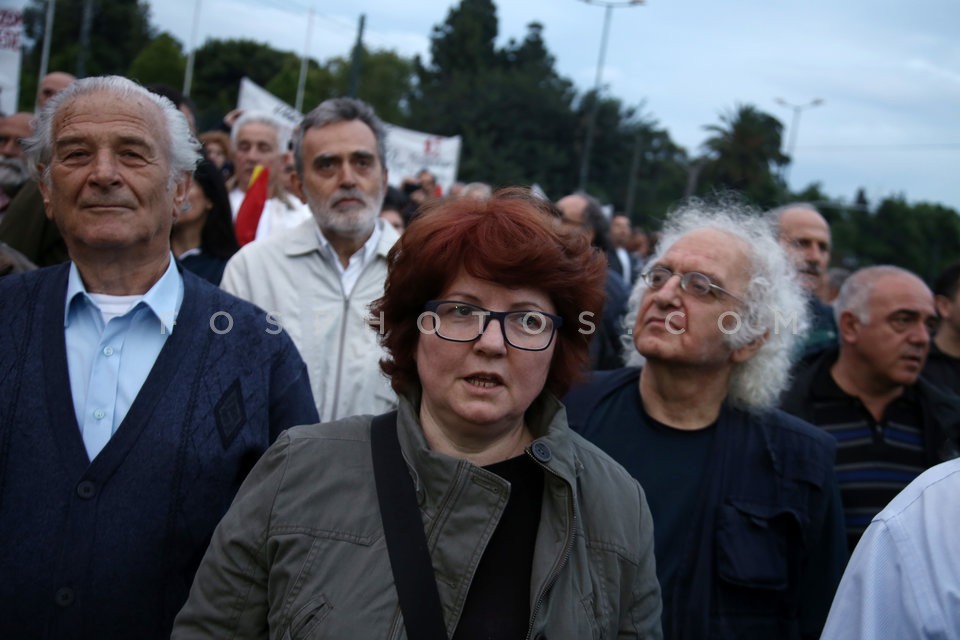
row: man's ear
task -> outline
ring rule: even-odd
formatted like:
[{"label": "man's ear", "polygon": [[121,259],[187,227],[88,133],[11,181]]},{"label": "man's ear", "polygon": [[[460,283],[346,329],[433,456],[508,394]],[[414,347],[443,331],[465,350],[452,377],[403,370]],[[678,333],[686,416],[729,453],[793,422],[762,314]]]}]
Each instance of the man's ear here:
[{"label": "man's ear", "polygon": [[934,301],[937,313],[941,319],[950,315],[951,302],[949,298],[943,295],[937,294]]},{"label": "man's ear", "polygon": [[838,325],[838,333],[842,341],[848,343],[856,343],[859,332],[857,328],[861,325],[860,321],[854,313],[850,311],[845,311],[840,314]]},{"label": "man's ear", "polygon": [[767,340],[770,332],[766,331],[763,335],[756,338],[747,344],[740,347],[734,350],[731,355],[731,361],[735,364],[740,364],[752,358],[760,348],[764,345]]},{"label": "man's ear", "polygon": [[174,205],[172,214],[173,222],[175,222],[183,211],[189,192],[192,181],[192,172],[184,172],[185,178],[181,181],[175,183],[174,201]]},{"label": "man's ear", "polygon": [[46,169],[46,166],[41,164],[36,164],[37,176],[36,183],[41,194],[44,207],[44,211],[45,215],[49,220],[53,221],[53,213],[50,198],[50,188],[44,178],[44,173]]}]

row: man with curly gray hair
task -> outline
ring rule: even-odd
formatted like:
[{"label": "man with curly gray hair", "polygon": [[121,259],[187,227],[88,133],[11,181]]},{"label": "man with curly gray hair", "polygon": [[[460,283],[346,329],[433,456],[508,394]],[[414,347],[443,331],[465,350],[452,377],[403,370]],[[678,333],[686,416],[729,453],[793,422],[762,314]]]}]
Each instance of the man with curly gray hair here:
[{"label": "man with curly gray hair", "polygon": [[802,288],[769,223],[743,205],[689,202],[670,216],[657,250],[631,297],[632,365],[622,370],[594,374],[590,382],[572,391],[566,399],[570,424],[630,470],[646,490],[654,520],[657,569],[663,592],[664,638],[817,638],[846,559],[839,494],[832,467],[835,445],[832,439],[808,424],[773,408],[788,379],[790,354],[807,324]]}]

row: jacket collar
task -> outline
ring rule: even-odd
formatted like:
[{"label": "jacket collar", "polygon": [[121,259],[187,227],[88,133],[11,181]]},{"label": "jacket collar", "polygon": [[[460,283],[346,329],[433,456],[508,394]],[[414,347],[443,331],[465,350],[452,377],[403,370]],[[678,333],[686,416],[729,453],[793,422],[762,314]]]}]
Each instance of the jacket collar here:
[{"label": "jacket collar", "polygon": [[[576,478],[583,466],[577,455],[572,432],[567,425],[566,414],[562,404],[551,393],[544,391],[535,400],[526,413],[527,423],[535,439],[524,450],[547,471],[560,478],[575,491],[577,485]],[[421,393],[419,389],[400,396],[398,411],[398,435],[405,460],[412,469],[419,499],[422,499],[424,488],[421,483],[429,483],[433,478],[440,479],[445,484],[458,473],[463,465],[472,465],[466,460],[455,458],[432,451],[428,446],[420,424],[419,411]]]},{"label": "jacket collar", "polygon": [[[284,234],[282,245],[284,254],[288,256],[294,256],[305,255],[322,249],[318,235],[320,232],[315,219],[311,217]],[[383,220],[378,218],[376,222],[380,232],[380,239],[376,248],[376,255],[385,259],[390,249],[399,237],[398,232],[390,225],[386,224]]]}]

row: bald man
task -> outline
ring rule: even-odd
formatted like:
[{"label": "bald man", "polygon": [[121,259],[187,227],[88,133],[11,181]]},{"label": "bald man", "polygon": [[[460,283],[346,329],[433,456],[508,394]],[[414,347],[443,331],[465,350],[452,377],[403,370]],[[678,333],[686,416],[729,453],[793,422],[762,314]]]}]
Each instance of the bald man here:
[{"label": "bald man", "polygon": [[831,307],[820,300],[817,294],[824,285],[830,260],[831,236],[828,222],[813,205],[808,203],[791,203],[772,210],[769,215],[777,232],[779,241],[792,258],[803,286],[808,293],[808,308],[811,326],[801,343],[797,353],[798,356],[835,345],[837,340],[837,327]]},{"label": "bald man", "polygon": [[[62,237],[54,222],[45,215],[42,199],[35,180],[30,179],[25,182],[11,201],[0,221],[0,240],[22,254],[26,259],[39,266],[49,266],[61,263],[68,259],[67,249]],[[52,97],[76,81],[75,77],[69,73],[55,71],[46,75],[40,82],[36,97],[38,114]]]},{"label": "bald man", "polygon": [[598,200],[584,192],[579,191],[561,198],[555,203],[562,215],[562,223],[583,233],[592,245],[606,255],[608,264],[605,286],[606,298],[602,318],[594,320],[596,334],[590,343],[591,370],[607,370],[622,367],[624,363],[622,337],[626,332],[623,323],[630,291],[622,275],[622,268],[610,241],[610,225]]},{"label": "bald man", "polygon": [[0,118],[0,216],[4,212],[12,199],[30,176],[24,159],[24,154],[21,144],[21,139],[28,137],[31,133],[31,121],[34,114],[27,112],[21,112]]},{"label": "bald man", "polygon": [[74,82],[77,79],[71,74],[59,71],[55,71],[46,75],[41,81],[38,88],[36,99],[37,108],[38,112],[45,105],[48,100]]},{"label": "bald man", "polygon": [[960,400],[919,377],[929,351],[936,314],[933,294],[919,276],[895,266],[873,266],[856,271],[844,283],[834,304],[840,339],[839,346],[806,356],[793,370],[793,382],[782,400],[782,409],[824,429],[837,439],[836,469],[844,507],[849,547],[852,551],[870,520],[902,489],[928,467],[960,455]]}]

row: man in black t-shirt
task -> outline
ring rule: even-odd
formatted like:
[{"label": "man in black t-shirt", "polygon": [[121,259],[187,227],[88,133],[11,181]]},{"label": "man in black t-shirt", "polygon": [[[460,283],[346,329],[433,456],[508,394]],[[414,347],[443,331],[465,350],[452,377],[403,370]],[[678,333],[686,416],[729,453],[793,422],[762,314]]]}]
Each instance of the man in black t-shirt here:
[{"label": "man in black t-shirt", "polygon": [[940,322],[930,348],[930,353],[921,375],[932,383],[942,387],[954,394],[960,394],[960,261],[948,267],[939,275],[934,283],[935,305]]},{"label": "man in black t-shirt", "polygon": [[621,463],[643,485],[653,517],[657,574],[662,587],[664,636],[667,640],[720,639],[818,638],[846,559],[839,494],[833,472],[834,441],[816,428],[773,408],[788,379],[789,358],[806,325],[805,297],[787,255],[764,220],[738,208],[707,207],[696,203],[673,214],[643,276],[643,289],[630,301],[635,353],[646,359],[643,367],[595,373],[589,383],[572,391],[565,400],[570,425]]}]

